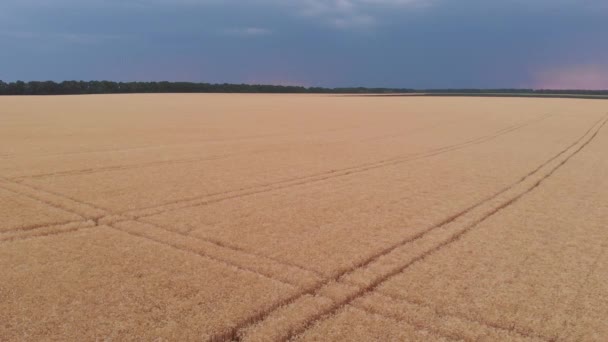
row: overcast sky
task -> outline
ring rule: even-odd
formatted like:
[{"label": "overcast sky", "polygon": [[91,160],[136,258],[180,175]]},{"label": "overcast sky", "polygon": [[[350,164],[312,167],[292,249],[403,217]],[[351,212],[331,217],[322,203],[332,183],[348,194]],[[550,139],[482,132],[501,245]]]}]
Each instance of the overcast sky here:
[{"label": "overcast sky", "polygon": [[431,88],[462,87],[511,87],[608,89],[608,0],[0,0],[0,79],[7,81],[22,80],[82,80],[103,79],[120,81],[153,80],[282,84],[314,86],[366,86]]}]

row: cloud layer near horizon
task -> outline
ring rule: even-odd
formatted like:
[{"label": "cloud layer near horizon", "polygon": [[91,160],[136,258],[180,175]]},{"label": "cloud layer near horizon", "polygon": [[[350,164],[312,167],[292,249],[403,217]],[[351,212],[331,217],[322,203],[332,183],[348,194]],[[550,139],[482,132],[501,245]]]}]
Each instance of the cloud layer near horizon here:
[{"label": "cloud layer near horizon", "polygon": [[0,11],[0,80],[68,79],[153,80],[266,83],[336,86],[372,86],[434,88],[455,87],[527,87],[606,88],[608,46],[604,42],[608,27],[608,4],[602,0],[504,0],[491,2],[479,0],[448,1],[444,0],[92,0],[5,0]]}]

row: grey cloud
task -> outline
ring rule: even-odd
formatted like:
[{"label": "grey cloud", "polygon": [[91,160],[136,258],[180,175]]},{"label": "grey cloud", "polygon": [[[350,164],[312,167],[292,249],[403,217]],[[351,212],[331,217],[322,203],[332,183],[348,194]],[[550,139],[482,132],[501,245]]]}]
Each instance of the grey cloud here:
[{"label": "grey cloud", "polygon": [[[474,0],[111,0],[3,0],[0,12],[0,77],[6,80],[25,79],[54,79],[179,80],[221,82],[262,82],[332,86],[451,87],[511,87],[555,84],[598,85],[596,74],[605,75],[608,46],[602,44],[608,31],[605,0],[504,0],[498,1]],[[585,76],[570,82],[578,73]]]},{"label": "grey cloud", "polygon": [[258,27],[246,27],[244,28],[231,28],[223,30],[222,29],[222,33],[229,35],[242,36],[263,36],[267,35],[272,34],[272,30],[264,28]]}]

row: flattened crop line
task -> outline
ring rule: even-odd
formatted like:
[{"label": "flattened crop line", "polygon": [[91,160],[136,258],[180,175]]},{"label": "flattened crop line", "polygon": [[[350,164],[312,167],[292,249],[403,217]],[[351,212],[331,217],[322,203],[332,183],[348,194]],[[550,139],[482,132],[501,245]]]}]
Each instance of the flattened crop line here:
[{"label": "flattened crop line", "polygon": [[50,194],[59,197],[69,200],[84,206],[91,207],[98,210],[105,212],[107,215],[108,211],[108,210],[105,209],[100,207],[93,204],[87,203],[78,199],[73,198],[69,196],[45,189],[27,183],[19,182],[18,184],[22,186],[25,186],[37,191]]},{"label": "flattened crop line", "polygon": [[[109,166],[105,167],[80,169],[37,174],[13,177],[9,180],[17,181],[57,176],[67,176],[89,174],[108,171],[125,170],[141,168],[145,168],[151,166],[170,164],[184,164],[218,160],[225,159],[233,156],[244,155],[251,155],[263,153],[268,151],[268,149],[254,149],[256,150],[244,151],[237,153],[216,155],[204,158],[187,158],[170,160],[156,161],[138,164]],[[277,149],[280,150],[285,149],[285,147]]]},{"label": "flattened crop line", "polygon": [[97,227],[97,225],[92,221],[78,221],[66,224],[54,225],[43,227],[30,231],[18,231],[6,232],[0,235],[0,243],[17,241],[40,238],[48,236],[59,235]]},{"label": "flattened crop line", "polygon": [[549,113],[522,123],[510,126],[500,130],[492,134],[468,140],[458,144],[437,149],[437,151],[451,150],[456,147],[459,147],[471,144],[475,144],[487,141],[517,130],[521,128],[525,127],[531,124],[542,121],[547,118],[556,115]]},{"label": "flattened crop line", "polygon": [[[292,135],[289,133],[275,133],[273,134],[263,134],[246,136],[229,138],[225,138],[205,139],[191,142],[181,143],[146,146],[141,146],[128,148],[108,149],[89,151],[76,151],[59,153],[41,154],[35,154],[25,155],[27,157],[48,157],[72,155],[85,154],[108,153],[115,152],[124,152],[156,149],[169,147],[170,148],[178,146],[189,146],[203,144],[207,143],[222,142],[241,141],[254,140],[266,138],[287,137]],[[353,127],[337,128],[319,131],[314,131],[304,132],[304,134],[315,134],[335,131],[356,129],[358,126]],[[12,158],[24,156],[24,155],[6,154],[1,154],[0,158]]]},{"label": "flattened crop line", "polygon": [[[291,332],[286,341],[306,331],[324,317],[330,316],[336,313],[336,312],[356,299],[377,290],[379,286],[388,280],[401,273],[414,264],[441,250],[462,238],[467,233],[489,218],[516,202],[540,186],[546,180],[591,142],[608,121],[608,119],[605,119],[596,131],[579,147],[529,188],[495,208],[479,219],[464,228],[459,232],[453,235],[448,239],[440,243],[398,268],[387,273],[371,282],[369,285],[363,287],[343,300],[338,302],[332,307],[321,313],[311,320],[304,326]],[[504,327],[505,329],[512,330],[512,327]]]},{"label": "flattened crop line", "polygon": [[[434,149],[430,151],[411,155],[399,156],[375,162],[371,162],[341,169],[337,169],[326,172],[319,173],[303,177],[296,177],[273,183],[257,186],[247,187],[225,192],[220,192],[176,201],[161,205],[160,207],[167,205],[193,200],[202,199],[218,195],[264,187],[273,187],[277,185],[295,182],[298,182],[281,187],[277,187],[267,190],[260,190],[260,192],[264,192],[296,186],[343,176],[366,171],[387,166],[437,155],[448,151],[452,151],[455,147],[459,148],[470,144],[489,140],[524,127],[533,123],[541,121],[553,115],[551,114],[546,114],[537,118],[515,125],[502,129],[491,135],[480,137],[463,142]],[[245,195],[256,194],[259,192],[252,192]],[[236,198],[231,196],[226,199]],[[150,207],[145,209],[156,208]]]},{"label": "flattened crop line", "polygon": [[57,176],[68,176],[88,174],[109,171],[126,170],[130,169],[145,168],[151,166],[170,164],[191,163],[223,159],[233,155],[229,154],[219,155],[206,158],[194,158],[170,160],[157,161],[139,164],[110,166],[97,168],[92,168],[72,170],[54,172],[52,173],[46,173],[14,177],[9,180],[15,181],[27,180]]},{"label": "flattened crop line", "polygon": [[599,119],[586,131],[584,135],[571,144],[566,148],[543,164],[540,165],[540,166],[533,170],[521,179],[522,181],[524,180],[533,174],[537,172],[545,166],[557,159],[564,154],[570,149],[582,141],[586,135],[587,135],[601,122],[606,118],[604,117],[603,117]]},{"label": "flattened crop line", "polygon": [[0,231],[0,236],[3,234],[20,231],[29,231],[34,230],[51,227],[54,226],[63,225],[82,222],[83,223],[87,221],[88,220],[68,220],[70,221],[59,222],[47,224],[37,224],[26,226],[18,227]]},{"label": "flattened crop line", "polygon": [[[32,189],[35,192],[41,193],[61,198],[65,200],[73,202],[80,205],[94,209],[103,213],[94,217],[87,217],[74,211],[77,209],[68,208],[64,208],[50,202],[26,193],[24,192],[18,192],[13,190],[7,189],[8,190],[21,195],[40,201],[56,208],[62,209],[73,213],[85,219],[93,219],[97,220],[102,217],[108,214],[110,212],[108,210],[99,207],[93,204],[87,203],[77,199],[72,198],[63,194],[61,194],[48,190],[29,184],[21,182],[17,182],[4,178],[0,178],[0,180],[4,180],[6,182],[11,183],[17,186],[20,186]],[[0,187],[2,187],[1,182]]]},{"label": "flattened crop line", "polygon": [[63,230],[47,232],[43,232],[33,235],[28,235],[20,237],[14,236],[16,237],[10,237],[6,238],[0,237],[0,243],[28,240],[51,236],[61,235],[71,233],[82,230],[94,228],[94,226],[85,226],[87,227],[82,227]]},{"label": "flattened crop line", "polygon": [[111,224],[106,225],[113,229],[121,232],[127,234],[163,245],[175,250],[184,252],[196,255],[200,257],[206,258],[213,261],[238,270],[244,272],[256,275],[272,281],[277,282],[290,287],[291,288],[298,288],[298,285],[292,284],[276,278],[263,274],[251,269],[244,268],[236,264],[219,259],[201,252],[197,251],[164,241],[160,239],[151,238],[151,237],[122,229]]},{"label": "flattened crop line", "polygon": [[561,151],[555,156],[546,161],[534,170],[527,174],[518,181],[485,198],[478,202],[454,214],[416,234],[403,240],[396,244],[388,247],[371,256],[364,261],[345,271],[340,272],[340,276],[341,276],[354,270],[368,266],[379,258],[386,255],[400,247],[420,239],[433,230],[444,226],[452,222],[488,202],[507,192],[531,177],[540,170],[568,151],[570,149],[583,140],[604,118],[601,118],[594,123],[590,129],[585,132],[582,136],[573,143]]},{"label": "flattened crop line", "polygon": [[[62,206],[60,206],[56,204],[37,197],[33,196],[29,194],[20,192],[6,187],[1,183],[0,184],[0,188],[15,194],[18,195],[26,197],[35,201],[49,206],[62,211],[71,213],[80,217],[84,220],[88,219],[88,218],[78,212],[77,212],[70,208]],[[11,181],[5,180],[9,183]]]},{"label": "flattened crop line", "polygon": [[[424,132],[437,127],[441,127],[449,125],[455,123],[461,123],[466,120],[462,120],[454,119],[456,120],[444,121],[438,123],[421,127],[417,129],[402,131],[395,133],[376,136],[364,138],[356,141],[361,142],[365,142],[383,140],[399,137],[411,133],[417,133]],[[472,120],[467,118],[466,121]]]},{"label": "flattened crop line", "polygon": [[[288,136],[285,134],[269,134],[265,135],[261,135],[241,137],[234,138],[214,139],[199,140],[199,141],[185,143],[143,146],[128,148],[111,149],[90,151],[78,151],[58,153],[42,154],[35,154],[25,155],[26,157],[30,156],[37,157],[58,157],[70,155],[103,153],[120,152],[127,152],[132,151],[156,149],[168,147],[183,146],[188,146],[213,142],[240,141],[253,140],[267,137]],[[15,158],[15,155],[10,155],[10,158]]]},{"label": "flattened crop line", "polygon": [[[443,227],[493,199],[494,199],[512,189],[534,175],[534,170],[518,181],[494,194],[428,228],[412,237],[403,240],[371,256],[359,263],[349,268],[340,271],[332,277],[328,278],[323,282],[289,298],[273,306],[263,314],[259,314],[238,324],[232,331],[230,335],[234,339],[241,339],[241,332],[253,325],[263,320],[279,308],[293,303],[304,296],[309,295],[313,295],[326,285],[333,281],[337,281],[345,275],[365,267],[398,248],[420,239],[432,231]],[[567,151],[580,142],[603,120],[603,122],[592,136],[587,143],[593,139],[606,122],[606,116],[595,122],[589,130],[584,134],[573,144],[561,151],[557,156],[563,155]],[[373,284],[367,288],[355,293],[354,297],[349,297],[345,303],[348,303],[366,293],[372,291],[379,283],[375,285]],[[414,262],[422,259],[433,251],[425,253],[403,267],[403,270],[408,267]],[[557,157],[553,157],[542,164],[536,171],[541,169],[551,163]],[[486,217],[487,218],[503,208],[501,207]],[[504,204],[506,206],[512,203],[513,199]],[[564,164],[562,162],[557,168]],[[441,245],[435,248],[442,247]],[[290,336],[295,336],[295,333]]]},{"label": "flattened crop line", "polygon": [[[494,329],[508,333],[513,333],[521,337],[535,339],[545,341],[553,341],[554,339],[550,337],[544,336],[533,331],[527,331],[516,326],[505,327],[489,322],[471,318],[461,314],[447,313],[440,312],[437,308],[427,304],[412,301],[407,298],[401,296],[397,296],[379,291],[375,291],[374,294],[388,299],[394,301],[402,302],[408,304],[428,309],[434,312],[435,315],[442,317],[452,317],[457,319],[484,326],[490,329]],[[365,310],[369,310],[369,308],[364,308],[356,304],[349,304]]]},{"label": "flattened crop line", "polygon": [[257,253],[243,249],[239,247],[229,245],[217,240],[199,237],[200,236],[194,236],[188,233],[184,233],[176,231],[174,231],[159,224],[135,219],[135,221],[153,226],[168,232],[180,235],[209,243],[214,245],[218,247],[230,250],[248,255],[257,258],[265,259],[282,265],[295,268],[305,272],[311,273],[320,278],[324,278],[325,276],[317,271],[316,270],[308,269],[298,265],[290,263],[271,257]]},{"label": "flattened crop line", "polygon": [[[316,271],[306,269],[300,266],[294,265],[272,258],[229,246],[210,240],[197,238],[186,234],[186,236],[210,243],[222,248],[227,249],[249,255],[257,258],[261,257],[283,265],[285,266],[292,267],[311,273],[320,278],[325,277]],[[50,193],[50,194],[70,200],[83,205],[92,207],[105,213],[104,215],[111,214],[106,210],[87,203],[76,200],[63,195],[54,193],[25,184],[18,183],[20,185],[29,187],[37,191]],[[49,202],[43,201],[27,194],[23,194],[10,189],[7,190],[20,195],[25,195],[33,199],[62,210],[69,211],[79,216],[86,221],[88,218],[76,212],[72,211],[68,208],[60,208]],[[177,233],[164,227],[148,222],[140,222],[145,224],[149,224],[158,228],[174,233]],[[96,225],[99,225],[99,221],[103,216],[92,218]],[[13,181],[7,180],[7,182],[14,183]]]},{"label": "flattened crop line", "polygon": [[[297,177],[262,185],[251,186],[238,189],[214,193],[177,200],[156,206],[152,206],[119,212],[119,214],[126,214],[136,219],[160,214],[186,208],[202,206],[224,201],[267,192],[305,185],[376,169],[430,157],[482,143],[519,129],[536,122],[541,121],[553,115],[547,114],[523,123],[502,129],[493,134],[472,139],[459,143],[439,148],[426,152],[405,156],[396,157],[380,161],[361,164],[356,166],[324,172],[302,177]],[[226,195],[226,196],[213,199],[211,197]],[[152,211],[152,213],[146,213],[146,211]],[[175,206],[168,209],[169,206]]]},{"label": "flattened crop line", "polygon": [[[291,265],[275,259],[255,254],[247,251],[234,248],[209,240],[199,239],[199,240],[208,242],[222,248],[246,254],[257,258],[262,257],[282,265],[289,267],[294,267],[303,271],[311,273],[320,278],[324,277],[315,271],[306,269],[296,265]],[[109,212],[103,209],[90,204],[73,199],[63,195],[51,192],[28,185],[19,183],[20,185],[28,187],[40,192],[44,192],[79,203],[85,206],[89,206],[104,212],[106,216]],[[24,195],[28,197],[59,209],[69,211],[81,217],[84,220],[81,222],[85,222],[90,219],[82,215],[67,208],[66,209],[56,206],[52,203],[35,198],[28,194],[17,192],[11,189],[5,189],[11,192],[20,195]],[[203,255],[211,259],[231,265],[240,269],[244,269],[244,268],[226,261],[209,256]],[[280,282],[293,286],[297,286],[262,274],[254,270],[249,270],[249,271]],[[174,248],[178,248],[165,242],[155,240],[142,235],[140,237],[161,243]],[[91,218],[95,225],[95,226],[99,226],[99,220],[104,216]],[[147,222],[142,222],[170,232],[175,233],[163,227]],[[126,232],[109,224],[107,225],[111,227],[133,235],[137,235],[130,232]],[[5,180],[5,182],[14,183],[13,181]],[[203,254],[192,251],[193,253],[201,255]],[[184,235],[193,238],[197,238],[190,235]],[[47,227],[38,227],[42,229]]]}]

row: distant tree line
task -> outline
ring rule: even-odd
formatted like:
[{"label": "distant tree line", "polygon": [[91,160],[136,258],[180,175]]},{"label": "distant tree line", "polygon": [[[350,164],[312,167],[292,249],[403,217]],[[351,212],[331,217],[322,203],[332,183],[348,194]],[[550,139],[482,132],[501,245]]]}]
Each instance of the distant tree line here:
[{"label": "distant tree line", "polygon": [[419,90],[417,92],[433,94],[478,94],[482,95],[487,94],[523,94],[536,95],[551,94],[574,95],[591,95],[604,96],[608,95],[608,90],[586,90],[562,89],[558,90],[552,89],[520,89],[516,88],[494,89],[441,89]]},{"label": "distant tree line", "polygon": [[579,90],[546,90],[524,89],[442,89],[420,90],[401,88],[367,88],[363,87],[341,88],[308,87],[296,86],[262,85],[242,84],[220,84],[181,82],[123,82],[101,81],[65,81],[61,82],[47,81],[33,81],[27,82],[19,81],[6,83],[0,80],[0,95],[66,95],[89,94],[118,94],[141,93],[296,93],[339,94],[389,94],[408,93],[412,94],[421,93],[432,95],[474,95],[485,96],[501,94],[506,95],[525,95],[536,96],[560,94],[567,95],[608,96],[608,90],[599,91]]},{"label": "distant tree line", "polygon": [[52,81],[35,81],[27,82],[19,81],[7,83],[0,80],[0,95],[46,95],[91,94],[118,94],[141,93],[345,93],[387,93],[410,92],[414,90],[408,89],[366,88],[333,88],[290,86],[238,84],[218,84],[183,82],[123,82],[101,81],[64,81],[59,83]]}]

